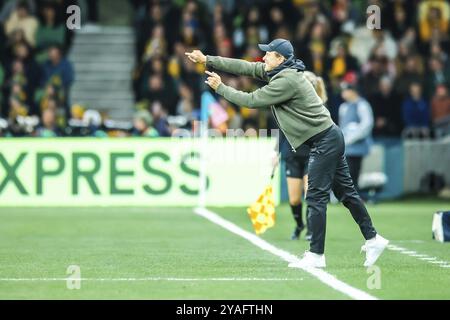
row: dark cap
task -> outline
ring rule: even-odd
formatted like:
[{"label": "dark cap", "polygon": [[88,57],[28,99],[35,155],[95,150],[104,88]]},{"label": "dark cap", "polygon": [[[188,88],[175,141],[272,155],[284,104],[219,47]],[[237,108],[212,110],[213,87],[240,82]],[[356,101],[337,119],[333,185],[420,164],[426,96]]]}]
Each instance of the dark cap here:
[{"label": "dark cap", "polygon": [[279,38],[274,40],[268,44],[259,44],[258,46],[261,50],[266,52],[269,51],[274,51],[280,54],[286,58],[288,58],[294,55],[294,49],[292,45],[289,40]]}]

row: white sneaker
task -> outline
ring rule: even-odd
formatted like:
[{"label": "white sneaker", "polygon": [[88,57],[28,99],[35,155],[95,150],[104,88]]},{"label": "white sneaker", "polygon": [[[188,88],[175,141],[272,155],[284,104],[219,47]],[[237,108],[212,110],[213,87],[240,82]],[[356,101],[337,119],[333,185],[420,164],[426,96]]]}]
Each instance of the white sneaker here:
[{"label": "white sneaker", "polygon": [[367,240],[365,244],[361,248],[361,252],[365,251],[366,253],[366,259],[364,263],[364,267],[369,267],[373,265],[377,260],[387,246],[389,242],[388,240],[384,238],[377,234],[373,239]]},{"label": "white sneaker", "polygon": [[325,257],[324,254],[317,254],[312,252],[306,251],[301,259],[297,262],[293,262],[288,265],[288,267],[295,268],[311,267],[318,268],[322,268],[326,267]]}]

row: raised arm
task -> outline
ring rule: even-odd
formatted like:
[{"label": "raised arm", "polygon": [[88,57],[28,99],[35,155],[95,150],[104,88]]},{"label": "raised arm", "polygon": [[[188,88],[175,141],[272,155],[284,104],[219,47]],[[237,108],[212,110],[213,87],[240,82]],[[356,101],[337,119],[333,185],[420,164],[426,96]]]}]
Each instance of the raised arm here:
[{"label": "raised arm", "polygon": [[237,59],[227,58],[216,56],[206,56],[199,50],[194,50],[191,52],[185,52],[186,56],[192,61],[196,63],[200,63],[204,64],[209,67],[212,67],[218,70],[238,75],[248,76],[264,81],[268,82],[269,80],[264,68],[264,64],[260,62],[254,62],[254,63],[243,60]]},{"label": "raised arm", "polygon": [[221,83],[217,86],[216,92],[227,100],[240,106],[244,106],[250,108],[260,108],[269,107],[273,105],[279,104],[288,100],[293,96],[294,92],[288,80],[281,77],[272,81],[268,84],[250,93],[242,92]]},{"label": "raised arm", "polygon": [[245,60],[239,59],[228,58],[217,56],[206,56],[206,66],[213,67],[214,69],[230,73],[237,75],[247,76],[255,78],[263,81],[268,82],[269,79],[264,69],[264,64],[260,62],[249,62]]}]

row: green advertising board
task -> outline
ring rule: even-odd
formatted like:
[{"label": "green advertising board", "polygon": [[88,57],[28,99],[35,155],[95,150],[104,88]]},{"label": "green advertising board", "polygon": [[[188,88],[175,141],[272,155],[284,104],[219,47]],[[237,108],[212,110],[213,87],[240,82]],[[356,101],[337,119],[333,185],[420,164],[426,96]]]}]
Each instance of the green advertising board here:
[{"label": "green advertising board", "polygon": [[[197,206],[199,199],[200,171],[203,167],[207,177],[206,206],[247,206],[255,200],[269,182],[271,170],[271,154],[275,144],[274,139],[238,138],[213,138],[202,144],[201,139],[181,138],[154,139],[140,138],[112,139],[86,138],[59,138],[54,139],[22,138],[0,139],[0,206]],[[275,203],[279,202],[279,183],[274,183]],[[277,172],[274,181],[279,180]]]}]

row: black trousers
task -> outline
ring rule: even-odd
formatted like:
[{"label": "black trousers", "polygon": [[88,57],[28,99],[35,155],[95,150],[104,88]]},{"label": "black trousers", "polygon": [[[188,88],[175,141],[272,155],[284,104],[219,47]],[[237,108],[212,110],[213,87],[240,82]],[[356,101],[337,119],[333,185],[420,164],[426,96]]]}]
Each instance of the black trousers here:
[{"label": "black trousers", "polygon": [[319,254],[324,254],[326,227],[326,212],[331,190],[350,212],[353,218],[358,225],[363,235],[366,240],[373,238],[376,234],[371,219],[363,202],[356,191],[352,180],[344,153],[345,149],[344,139],[341,129],[334,124],[331,128],[305,142],[311,146],[308,174],[309,172],[307,197],[306,198],[308,205],[308,216],[311,226],[312,237],[310,245],[310,251]]},{"label": "black trousers", "polygon": [[360,175],[362,161],[363,157],[361,156],[346,156],[349,168],[350,175],[354,183],[356,190],[359,190],[358,184],[358,180]]}]

